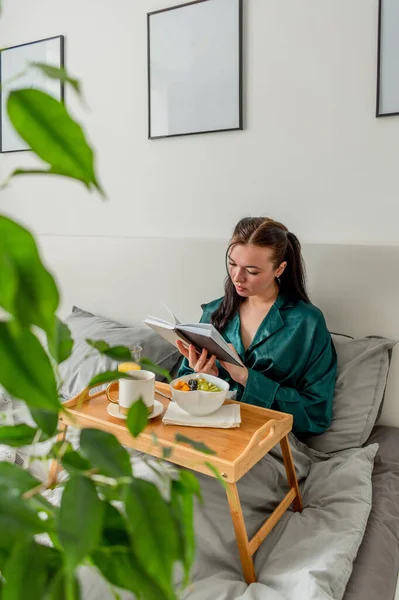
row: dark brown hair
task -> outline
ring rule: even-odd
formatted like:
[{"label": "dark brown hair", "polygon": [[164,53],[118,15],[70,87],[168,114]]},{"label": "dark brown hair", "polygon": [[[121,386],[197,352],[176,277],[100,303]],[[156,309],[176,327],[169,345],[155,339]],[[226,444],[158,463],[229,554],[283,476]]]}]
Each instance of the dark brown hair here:
[{"label": "dark brown hair", "polygon": [[[305,281],[305,268],[301,252],[301,247],[298,238],[282,224],[269,218],[257,217],[250,217],[240,220],[235,229],[226,253],[226,267],[229,252],[232,247],[238,244],[244,245],[249,244],[273,249],[273,261],[276,268],[286,260],[287,265],[279,280],[280,291],[292,300],[301,300],[309,302]],[[235,314],[244,299],[236,291],[235,287],[228,273],[225,283],[225,293],[222,303],[212,315],[211,320],[213,325],[221,332]]]}]

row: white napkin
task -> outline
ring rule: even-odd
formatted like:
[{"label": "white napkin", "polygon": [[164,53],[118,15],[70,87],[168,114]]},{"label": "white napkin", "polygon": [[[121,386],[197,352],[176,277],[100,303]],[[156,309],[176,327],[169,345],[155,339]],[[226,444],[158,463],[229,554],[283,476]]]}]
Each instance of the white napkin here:
[{"label": "white napkin", "polygon": [[194,416],[181,409],[175,402],[171,401],[166,411],[162,420],[164,424],[172,424],[197,427],[222,428],[232,428],[239,427],[241,422],[240,409],[240,404],[229,404],[221,406],[217,411],[209,415],[201,416]]}]

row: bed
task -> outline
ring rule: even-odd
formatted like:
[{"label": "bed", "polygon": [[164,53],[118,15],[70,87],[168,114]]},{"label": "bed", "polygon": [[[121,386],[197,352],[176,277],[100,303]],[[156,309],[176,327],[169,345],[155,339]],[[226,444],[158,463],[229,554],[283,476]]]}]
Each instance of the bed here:
[{"label": "bed", "polygon": [[[57,276],[63,295],[61,314],[65,317],[73,304],[125,323],[140,322],[149,313],[164,317],[161,299],[183,320],[196,319],[200,316],[200,303],[222,295],[222,284],[225,272],[223,262],[226,240],[163,239],[59,237],[46,236],[39,238],[43,254]],[[372,335],[399,340],[399,281],[395,276],[399,262],[399,247],[317,245],[307,244],[304,249],[312,301],[324,311],[330,331],[358,338]],[[394,348],[391,358],[390,369],[381,414],[363,446],[379,445],[372,476],[372,508],[361,546],[356,548],[357,556],[343,596],[344,600],[394,600],[399,568],[399,431],[399,350]],[[259,587],[248,598],[272,600],[273,595],[264,595]],[[241,596],[232,591],[230,596],[214,596],[233,600]],[[315,598],[333,598],[326,593]],[[193,272],[197,285],[192,285]]]},{"label": "bed", "polygon": [[367,443],[379,443],[379,449],[376,456],[372,478],[373,484],[373,504],[363,540],[354,563],[352,574],[346,589],[344,600],[351,600],[394,599],[397,582],[397,574],[399,567],[399,428],[378,425],[374,429]]}]

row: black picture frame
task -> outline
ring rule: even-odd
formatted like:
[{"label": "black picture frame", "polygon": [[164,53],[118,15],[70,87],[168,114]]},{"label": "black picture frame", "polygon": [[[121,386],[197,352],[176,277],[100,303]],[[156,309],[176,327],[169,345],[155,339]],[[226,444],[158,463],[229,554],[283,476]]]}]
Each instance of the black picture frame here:
[{"label": "black picture frame", "polygon": [[[382,68],[382,63],[383,59],[382,57],[383,35],[384,35],[383,28],[383,22],[384,0],[379,0],[378,5],[378,24],[377,47],[377,79],[376,102],[376,118],[390,117],[399,115],[399,99],[398,102],[398,108],[396,111],[382,112],[382,104],[381,100],[383,83]],[[399,30],[398,35],[399,37]]]},{"label": "black picture frame", "polygon": [[147,70],[148,102],[148,139],[150,140],[167,138],[172,137],[180,137],[190,135],[195,135],[244,130],[243,105],[243,0],[237,0],[238,6],[238,107],[238,125],[235,127],[187,132],[162,135],[152,135],[151,124],[151,18],[155,15],[162,13],[183,9],[188,9],[192,6],[210,2],[214,0],[194,0],[194,1],[165,8],[147,13]]},{"label": "black picture frame", "polygon": [[[2,57],[3,53],[19,48],[57,39],[60,39],[60,64],[61,68],[65,68],[65,35],[58,35],[49,37],[4,48],[0,50],[0,154],[5,154],[19,152],[30,152],[32,149],[26,148],[7,150],[3,149],[3,112],[2,108],[3,102],[2,85],[3,81],[2,66]],[[59,80],[60,90],[60,101],[65,104],[65,86],[63,82]]]}]

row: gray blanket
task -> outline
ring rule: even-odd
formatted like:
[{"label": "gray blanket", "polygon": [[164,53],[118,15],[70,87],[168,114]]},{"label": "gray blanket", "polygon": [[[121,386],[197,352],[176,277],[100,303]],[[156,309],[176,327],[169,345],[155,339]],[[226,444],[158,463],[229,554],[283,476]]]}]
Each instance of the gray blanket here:
[{"label": "gray blanket", "polygon": [[[303,496],[304,511],[300,514],[288,511],[255,554],[255,564],[258,582],[249,586],[243,580],[234,533],[224,491],[216,481],[206,476],[200,476],[205,503],[196,510],[197,559],[193,573],[193,586],[184,594],[186,600],[341,600],[352,569],[352,564],[364,534],[371,506],[371,476],[377,445],[345,451],[330,457],[311,450],[290,435],[291,445]],[[251,537],[280,501],[287,486],[284,468],[280,451],[276,448],[251,470],[238,484],[248,533]]]},{"label": "gray blanket", "polygon": [[[198,504],[195,513],[197,556],[192,575],[192,585],[184,592],[184,600],[341,600],[351,573],[353,562],[364,534],[371,507],[371,477],[377,444],[345,451],[329,456],[310,449],[290,434],[290,442],[302,494],[304,509],[302,513],[287,512],[261,546],[254,557],[258,582],[248,586],[243,578],[234,532],[224,488],[214,478],[198,475],[205,504]],[[272,512],[288,489],[281,453],[279,447],[273,450],[238,482],[239,491],[248,532],[250,538]],[[113,600],[114,596],[109,587],[94,570],[84,568],[80,574],[85,600]],[[154,473],[142,462],[139,454],[132,452],[135,473],[145,478],[154,479]],[[51,502],[60,503],[60,490],[49,491],[46,495]],[[76,446],[80,435],[70,427],[68,436]],[[43,477],[47,474],[38,470],[34,475]],[[121,598],[132,598],[132,594],[122,593]],[[35,471],[34,463],[29,467]],[[41,471],[45,464],[40,463]]]},{"label": "gray blanket", "polygon": [[[291,435],[290,440],[302,492],[304,509],[301,514],[288,511],[254,555],[258,582],[247,586],[243,577],[233,527],[224,490],[216,480],[206,476],[199,476],[205,502],[197,505],[195,520],[197,544],[197,559],[193,570],[192,585],[184,593],[184,600],[341,600],[352,569],[352,565],[363,537],[371,506],[371,477],[377,444],[342,452],[330,457],[309,449]],[[250,536],[256,531],[276,506],[288,488],[281,454],[277,447],[268,455],[239,482],[239,490],[248,531]],[[81,574],[85,600],[111,600],[113,596],[107,584],[93,571],[86,569]],[[141,477],[153,479],[154,474],[142,463]],[[140,465],[140,456],[134,455],[136,474]],[[131,599],[132,595],[121,593],[123,599]]]}]

